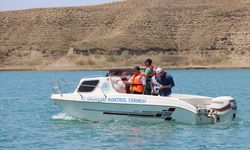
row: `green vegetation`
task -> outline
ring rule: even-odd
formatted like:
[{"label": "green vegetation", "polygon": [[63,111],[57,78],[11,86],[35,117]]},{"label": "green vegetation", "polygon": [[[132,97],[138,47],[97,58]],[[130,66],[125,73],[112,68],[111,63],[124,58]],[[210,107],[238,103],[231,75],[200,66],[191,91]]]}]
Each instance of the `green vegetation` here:
[{"label": "green vegetation", "polygon": [[232,12],[224,11],[220,11],[215,13],[212,15],[215,17],[230,18],[232,16]]}]

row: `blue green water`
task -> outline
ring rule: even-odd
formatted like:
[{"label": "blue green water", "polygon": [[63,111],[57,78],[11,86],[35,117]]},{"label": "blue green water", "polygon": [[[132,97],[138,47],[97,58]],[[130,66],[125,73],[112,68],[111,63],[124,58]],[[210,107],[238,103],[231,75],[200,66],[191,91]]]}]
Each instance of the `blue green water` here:
[{"label": "blue green water", "polygon": [[250,149],[250,70],[170,70],[169,73],[173,75],[176,85],[173,92],[180,93],[193,94],[209,96],[216,96],[229,95],[237,98],[238,109],[236,121],[227,124],[205,125],[191,125],[170,123],[152,124],[148,124],[137,122],[122,122],[96,123],[76,119],[60,111],[58,107],[53,104],[49,98],[52,92],[51,87],[51,82],[56,78],[61,78],[71,82],[78,82],[83,76],[104,75],[105,71],[90,71],[86,72],[82,71],[44,72],[0,72],[0,150],[6,149],[10,150],[14,149],[19,150],[40,149],[44,150],[53,149],[67,150],[72,149],[134,149],[203,149]]}]

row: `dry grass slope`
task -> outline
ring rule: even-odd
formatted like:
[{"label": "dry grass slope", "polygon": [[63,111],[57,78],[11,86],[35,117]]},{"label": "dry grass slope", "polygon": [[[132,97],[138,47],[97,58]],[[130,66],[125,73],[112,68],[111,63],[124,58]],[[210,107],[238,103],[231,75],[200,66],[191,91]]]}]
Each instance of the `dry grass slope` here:
[{"label": "dry grass slope", "polygon": [[216,67],[220,68],[243,67],[250,67],[250,2],[245,0],[222,0],[218,1],[204,0],[129,0],[125,1],[102,5],[87,7],[54,8],[44,9],[34,9],[18,11],[12,11],[0,12],[0,69],[31,69],[50,70],[105,68],[115,68],[131,66],[143,63],[145,57],[152,57],[156,64],[165,67],[187,68],[190,67]]}]

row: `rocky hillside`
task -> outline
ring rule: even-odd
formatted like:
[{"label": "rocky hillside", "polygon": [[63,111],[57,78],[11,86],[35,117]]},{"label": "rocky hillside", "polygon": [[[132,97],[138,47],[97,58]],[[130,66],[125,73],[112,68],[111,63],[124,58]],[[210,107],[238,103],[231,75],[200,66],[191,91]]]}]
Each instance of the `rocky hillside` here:
[{"label": "rocky hillside", "polygon": [[15,11],[0,12],[0,69],[74,69],[116,67],[124,67],[142,63],[145,57],[152,57],[156,64],[168,67],[250,67],[250,1],[244,0],[177,0],[129,0],[125,1],[102,5],[87,7],[54,8],[44,9],[35,9]]}]

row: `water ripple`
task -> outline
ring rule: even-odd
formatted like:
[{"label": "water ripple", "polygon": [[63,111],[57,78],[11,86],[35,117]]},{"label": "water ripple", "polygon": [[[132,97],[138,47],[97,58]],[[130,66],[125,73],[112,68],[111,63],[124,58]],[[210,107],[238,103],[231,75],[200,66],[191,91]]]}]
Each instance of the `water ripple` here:
[{"label": "water ripple", "polygon": [[250,95],[249,91],[250,87],[250,82],[249,78],[250,70],[170,70],[169,73],[173,75],[176,82],[176,86],[173,90],[178,93],[199,94],[210,96],[230,95],[236,98],[238,107],[237,117],[235,121],[227,124],[201,125],[191,125],[171,123],[164,122],[159,124],[136,122],[117,121],[100,123],[82,120],[77,119],[65,113],[60,112],[61,110],[51,102],[49,98],[51,91],[50,86],[51,78],[60,77],[68,80],[66,81],[77,83],[83,76],[100,75],[106,75],[103,71],[97,72],[93,71],[83,72],[73,72],[69,71],[63,72],[0,72],[0,121],[0,149],[16,150],[25,149],[31,150],[36,149],[58,149],[62,150],[75,149],[137,149],[166,149],[187,150],[185,149],[200,150],[235,149],[240,150],[250,149],[249,139],[250,135]]},{"label": "water ripple", "polygon": [[75,118],[66,113],[60,112],[62,113],[59,113],[55,115],[52,116],[51,119],[58,120],[77,120]]}]

